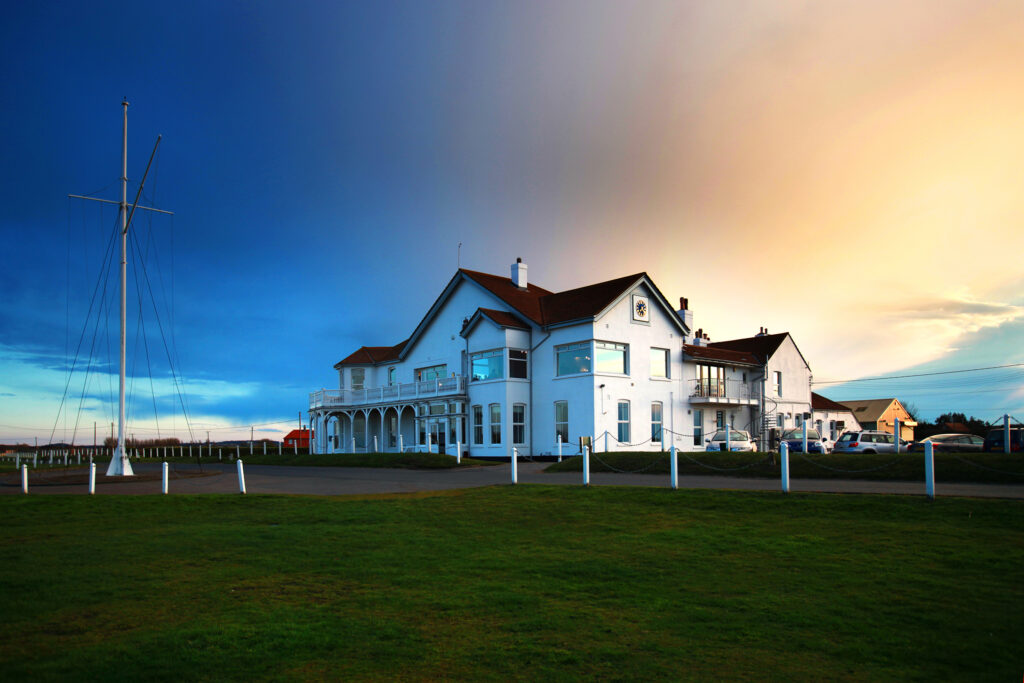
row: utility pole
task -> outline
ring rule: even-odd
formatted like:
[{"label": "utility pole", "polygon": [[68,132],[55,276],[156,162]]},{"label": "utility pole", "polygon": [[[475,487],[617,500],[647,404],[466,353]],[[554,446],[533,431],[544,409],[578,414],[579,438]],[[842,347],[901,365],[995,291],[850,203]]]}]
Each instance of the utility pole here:
[{"label": "utility pole", "polygon": [[97,445],[97,424],[94,420],[94,451]]}]

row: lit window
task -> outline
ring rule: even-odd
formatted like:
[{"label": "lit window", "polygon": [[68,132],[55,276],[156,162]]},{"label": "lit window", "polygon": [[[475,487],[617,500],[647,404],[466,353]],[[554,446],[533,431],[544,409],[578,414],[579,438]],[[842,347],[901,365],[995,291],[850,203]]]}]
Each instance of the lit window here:
[{"label": "lit window", "polygon": [[657,378],[667,378],[669,375],[669,350],[660,348],[651,348],[650,353],[650,376]]},{"label": "lit window", "polygon": [[476,445],[483,445],[483,413],[481,405],[473,405],[472,408],[473,434],[473,443]]},{"label": "lit window", "polygon": [[590,342],[581,342],[556,347],[557,367],[557,376],[590,372],[592,367],[591,347]]},{"label": "lit window", "polygon": [[475,353],[471,354],[471,376],[473,381],[477,381],[497,379],[503,378],[503,353],[501,349]]},{"label": "lit window", "polygon": [[561,443],[567,443],[569,431],[568,426],[568,401],[556,401],[554,404],[554,420],[556,441],[561,437]]},{"label": "lit window", "polygon": [[446,374],[446,365],[437,365],[429,367],[417,369],[415,371],[415,375],[416,381],[431,381],[445,378]]},{"label": "lit window", "polygon": [[597,372],[601,372],[621,374],[627,374],[627,345],[608,342],[601,342],[599,341],[595,343],[595,368]]},{"label": "lit window", "polygon": [[501,408],[500,404],[490,404],[489,408],[490,418],[490,444],[501,444]]},{"label": "lit window", "polygon": [[509,349],[509,377],[517,379],[528,379],[527,350]]},{"label": "lit window", "polygon": [[513,443],[518,445],[525,443],[525,425],[526,405],[518,403],[513,405],[512,427],[513,433]]},{"label": "lit window", "polygon": [[662,403],[658,402],[652,402],[651,407],[651,441],[654,443],[661,443],[662,439],[662,425],[663,421],[662,414]]},{"label": "lit window", "polygon": [[629,401],[620,401],[618,404],[618,433],[617,438],[620,443],[628,443],[630,439],[630,417],[629,413],[630,407]]}]

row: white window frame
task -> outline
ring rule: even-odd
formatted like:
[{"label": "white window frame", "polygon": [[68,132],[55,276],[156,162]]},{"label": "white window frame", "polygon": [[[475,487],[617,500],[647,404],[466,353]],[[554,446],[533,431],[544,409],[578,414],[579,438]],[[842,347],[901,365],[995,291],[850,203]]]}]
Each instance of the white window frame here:
[{"label": "white window frame", "polygon": [[[594,373],[594,352],[592,340],[581,341],[558,345],[554,346],[554,372],[556,377],[575,376]],[[560,353],[571,351],[588,351],[588,369],[582,371],[574,372],[560,373],[559,358]]]},{"label": "white window frame", "polygon": [[651,439],[652,443],[662,443],[663,437],[663,419],[664,415],[662,402],[656,401],[651,403]]},{"label": "white window frame", "polygon": [[[554,401],[554,414],[555,440],[557,444],[559,433],[563,434],[562,444],[568,443],[569,427],[569,402],[566,400]],[[558,416],[559,408],[559,404],[564,405],[565,413],[565,421],[559,421]]]},{"label": "white window frame", "polygon": [[[504,380],[505,376],[504,372],[505,358],[504,350],[500,348],[474,352],[470,354],[470,381],[475,382],[484,382]],[[473,367],[474,360],[483,359],[485,358],[499,358],[500,360],[497,365],[498,375],[476,379]]]},{"label": "white window frame", "polygon": [[[616,414],[617,422],[617,439],[619,443],[629,443],[631,435],[630,432],[631,409],[629,400],[625,399],[620,399],[617,403],[617,410]],[[626,415],[625,419],[622,418],[622,406],[626,406]]]},{"label": "white window frame", "polygon": [[783,385],[782,384],[782,371],[774,371],[774,392],[777,397],[781,397]]},{"label": "white window frame", "polygon": [[490,445],[500,445],[502,428],[501,421],[501,403],[492,403],[488,405]]},{"label": "white window frame", "polygon": [[[669,349],[658,347],[651,347],[651,362],[649,370],[651,379],[671,379],[671,355]],[[653,371],[653,360],[656,352],[664,353],[665,375],[655,375]]]},{"label": "white window frame", "polygon": [[[510,348],[508,351],[508,358],[507,362],[508,366],[508,379],[513,380],[529,380],[529,351],[525,349]],[[522,363],[524,370],[524,377],[514,377],[512,372],[513,362],[517,363]],[[513,359],[513,353],[522,353],[525,357]]]},{"label": "white window frame", "polygon": [[[514,445],[523,445],[526,441],[526,404],[522,403],[514,403],[512,407],[512,433]],[[517,410],[521,411],[520,420],[517,422]]]},{"label": "white window frame", "polygon": [[[630,363],[629,344],[617,342],[600,340],[593,340],[593,366],[595,374],[621,376],[628,376],[630,372]],[[623,358],[623,372],[596,369],[598,361],[597,354],[599,348],[615,350],[616,351],[621,350]]]},{"label": "white window frame", "polygon": [[483,437],[484,433],[483,414],[483,407],[480,403],[471,406],[472,415],[473,445],[483,446],[484,442]]}]

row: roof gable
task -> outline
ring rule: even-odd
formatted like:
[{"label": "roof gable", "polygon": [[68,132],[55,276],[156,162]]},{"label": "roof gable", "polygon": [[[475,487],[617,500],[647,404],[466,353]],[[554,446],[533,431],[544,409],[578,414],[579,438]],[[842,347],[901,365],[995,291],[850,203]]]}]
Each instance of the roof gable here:
[{"label": "roof gable", "polygon": [[840,402],[857,417],[860,422],[877,422],[896,399],[894,398],[884,398],[882,399],[875,399],[844,401]]},{"label": "roof gable", "polygon": [[816,393],[812,391],[811,396],[811,404],[813,410],[832,411],[853,412],[847,406]]},{"label": "roof gable", "polygon": [[460,334],[465,337],[468,336],[472,329],[482,320],[487,319],[500,328],[507,328],[529,330],[529,324],[522,321],[513,314],[508,312],[492,309],[478,308],[471,318],[466,322]]},{"label": "roof gable", "polygon": [[752,337],[709,343],[708,347],[738,351],[743,351],[751,353],[757,357],[761,364],[767,364],[769,360],[778,350],[786,339],[790,339],[804,363],[810,369],[809,364],[788,332],[759,335]]}]

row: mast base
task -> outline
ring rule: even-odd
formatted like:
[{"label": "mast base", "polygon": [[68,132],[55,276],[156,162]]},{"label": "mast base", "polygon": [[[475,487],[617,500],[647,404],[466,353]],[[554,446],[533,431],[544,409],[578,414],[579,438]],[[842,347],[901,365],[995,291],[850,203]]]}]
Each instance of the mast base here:
[{"label": "mast base", "polygon": [[122,448],[118,448],[112,457],[105,476],[134,476],[134,472],[127,456]]}]

